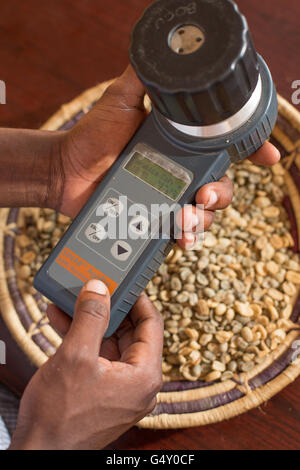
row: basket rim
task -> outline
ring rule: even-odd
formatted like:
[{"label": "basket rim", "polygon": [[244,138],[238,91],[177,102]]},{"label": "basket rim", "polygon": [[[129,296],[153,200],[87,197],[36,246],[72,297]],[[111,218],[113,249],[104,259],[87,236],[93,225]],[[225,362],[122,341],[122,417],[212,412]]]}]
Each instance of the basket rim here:
[{"label": "basket rim", "polygon": [[[263,385],[252,390],[249,386],[250,381],[280,357],[279,350],[270,358],[267,365],[257,367],[249,373],[243,375],[241,383],[237,383],[231,380],[209,384],[205,386],[193,388],[189,390],[163,391],[158,394],[158,404],[170,404],[196,401],[204,397],[216,397],[232,390],[239,390],[243,396],[230,402],[211,409],[190,413],[162,413],[144,418],[138,425],[143,428],[162,429],[189,427],[212,423],[230,418],[259,405],[269,399],[294,380],[300,373],[300,364],[290,364],[283,368],[277,376]],[[31,329],[27,330],[16,310],[10,286],[14,289],[17,285],[16,274],[11,265],[9,270],[5,265],[5,258],[2,253],[0,260],[0,300],[1,314],[13,337],[33,364],[39,367],[47,360],[52,347],[54,351],[59,346],[61,339],[48,323],[41,311],[43,306],[41,296],[26,296],[22,293],[24,303],[33,318]],[[110,80],[89,89],[67,104],[63,105],[41,128],[45,130],[56,130],[72,119],[78,114],[89,109],[91,105],[99,99],[107,88],[114,80]],[[17,226],[16,222],[23,209],[0,209],[0,250],[2,250],[8,236],[11,240],[11,248],[13,249]],[[294,127],[300,132],[300,113],[282,97],[278,96],[280,114]],[[289,151],[294,144],[287,136],[281,134],[279,128],[275,128],[274,136]],[[291,331],[281,346],[280,351],[286,351],[299,336],[297,332]],[[291,178],[290,183],[292,190],[296,191],[300,203],[300,196],[294,182],[286,170],[287,178]],[[45,351],[33,340],[37,335],[41,335],[40,342],[44,341]],[[294,208],[294,212],[300,227],[300,214]],[[10,221],[11,215],[15,216],[15,221]]]}]

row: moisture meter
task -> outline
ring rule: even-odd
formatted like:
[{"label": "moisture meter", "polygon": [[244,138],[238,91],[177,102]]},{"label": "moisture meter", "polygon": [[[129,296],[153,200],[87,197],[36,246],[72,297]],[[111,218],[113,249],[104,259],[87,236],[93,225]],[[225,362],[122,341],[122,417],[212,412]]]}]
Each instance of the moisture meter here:
[{"label": "moisture meter", "polygon": [[95,277],[106,283],[111,295],[111,317],[106,336],[110,336],[118,327],[168,254],[172,245],[171,235],[162,230],[163,217],[157,215],[152,207],[164,207],[165,213],[175,205],[181,206],[193,202],[198,189],[205,184],[220,180],[232,163],[245,159],[259,149],[270,135],[277,119],[277,101],[275,88],[268,67],[255,50],[246,20],[232,0],[158,0],[149,6],[132,31],[129,55],[131,63],[147,91],[152,103],[152,110],[37,274],[34,284],[37,289],[72,317],[76,298],[84,283]]}]

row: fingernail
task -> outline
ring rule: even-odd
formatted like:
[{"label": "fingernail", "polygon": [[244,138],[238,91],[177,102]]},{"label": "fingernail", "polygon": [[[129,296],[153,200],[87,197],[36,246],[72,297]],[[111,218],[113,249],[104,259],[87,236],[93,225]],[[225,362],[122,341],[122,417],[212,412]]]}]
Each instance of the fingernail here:
[{"label": "fingernail", "polygon": [[107,288],[105,284],[102,281],[95,279],[89,281],[85,284],[84,289],[89,291],[92,292],[96,293],[100,295],[106,295],[107,293]]},{"label": "fingernail", "polygon": [[277,147],[277,154],[278,160],[281,160],[281,153]]},{"label": "fingernail", "polygon": [[192,249],[194,247],[196,240],[195,241],[195,236],[192,234],[186,233],[185,236],[186,243],[185,244],[185,249],[188,250]]},{"label": "fingernail", "polygon": [[191,220],[192,226],[193,227],[197,227],[199,225],[200,221],[199,216],[197,214],[193,213],[192,216]]},{"label": "fingernail", "polygon": [[190,207],[184,209],[183,216],[180,216],[180,219],[177,218],[176,223],[178,228],[180,228],[182,232],[187,232],[192,231],[192,229],[200,223],[199,217],[197,213],[191,212]]},{"label": "fingernail", "polygon": [[214,191],[210,191],[210,195],[207,203],[205,206],[205,209],[208,209],[214,206],[218,199],[217,193]]},{"label": "fingernail", "polygon": [[184,226],[182,227],[182,231],[184,232],[187,232],[192,231],[193,228],[198,226],[200,222],[198,215],[194,213],[190,214],[184,218]]}]

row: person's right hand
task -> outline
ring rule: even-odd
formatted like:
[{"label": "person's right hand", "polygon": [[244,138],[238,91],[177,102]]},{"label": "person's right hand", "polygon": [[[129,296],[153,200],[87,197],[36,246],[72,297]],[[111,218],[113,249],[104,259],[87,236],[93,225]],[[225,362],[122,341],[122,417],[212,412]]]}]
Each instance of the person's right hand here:
[{"label": "person's right hand", "polygon": [[[62,344],[55,354],[33,377],[26,389],[21,402],[17,428],[13,436],[11,449],[101,449],[116,439],[153,409],[156,402],[155,397],[161,387],[162,380],[161,365],[163,338],[163,325],[161,317],[145,294],[141,296],[115,335],[103,342],[103,337],[109,323],[110,299],[107,289],[102,282],[94,280],[88,282],[79,295],[76,303],[74,319],[70,326],[65,322],[61,327],[66,333]],[[59,318],[58,307],[52,306],[56,311],[54,317]],[[62,313],[61,322],[65,318]]]}]

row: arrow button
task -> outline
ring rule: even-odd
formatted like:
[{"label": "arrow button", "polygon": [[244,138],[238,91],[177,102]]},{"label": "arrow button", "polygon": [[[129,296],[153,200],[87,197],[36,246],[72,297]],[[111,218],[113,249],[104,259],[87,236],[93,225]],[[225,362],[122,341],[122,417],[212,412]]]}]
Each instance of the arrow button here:
[{"label": "arrow button", "polygon": [[145,217],[141,215],[135,217],[130,221],[129,225],[129,229],[132,235],[134,236],[132,238],[136,239],[138,237],[148,234],[149,223],[148,218]]},{"label": "arrow button", "polygon": [[119,244],[117,246],[117,252],[119,256],[128,252],[128,250],[124,248],[124,247]]},{"label": "arrow button", "polygon": [[111,249],[111,253],[114,258],[120,261],[126,261],[132,253],[132,249],[130,245],[126,242],[122,240],[118,240],[120,241],[115,242]]}]

